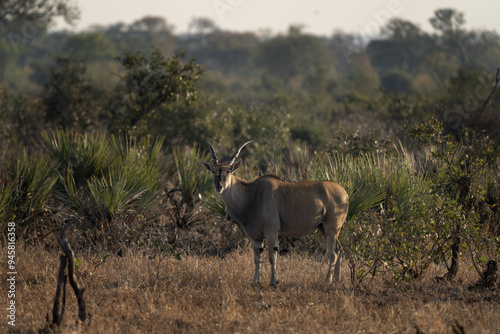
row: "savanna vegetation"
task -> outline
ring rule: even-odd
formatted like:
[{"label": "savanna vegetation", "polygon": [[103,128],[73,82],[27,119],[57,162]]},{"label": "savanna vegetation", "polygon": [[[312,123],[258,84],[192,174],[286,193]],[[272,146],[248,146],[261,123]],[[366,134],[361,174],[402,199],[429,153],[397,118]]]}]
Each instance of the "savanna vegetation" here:
[{"label": "savanna vegetation", "polygon": [[[2,322],[0,328],[24,332],[44,328],[54,300],[58,262],[58,230],[68,223],[71,227],[70,242],[75,252],[76,274],[84,288],[92,321],[81,328],[89,332],[253,332],[257,331],[410,332],[495,332],[500,326],[500,298],[497,266],[500,250],[500,110],[499,75],[500,37],[495,31],[466,31],[464,14],[452,9],[438,9],[430,19],[434,31],[426,33],[415,24],[394,17],[381,27],[380,34],[369,39],[336,31],[332,36],[315,36],[299,25],[291,26],[286,34],[223,31],[207,18],[193,19],[189,34],[177,34],[163,17],[145,17],[131,24],[101,25],[80,33],[48,30],[51,19],[59,15],[70,21],[77,19],[78,10],[60,1],[23,0],[18,7],[0,0],[0,162],[0,219],[3,245],[7,245],[8,222],[15,222],[18,308],[16,329]],[[236,223],[224,220],[224,206],[200,160],[209,161],[206,139],[229,157],[240,143],[250,139],[256,140],[243,151],[244,165],[236,173],[247,179],[270,173],[288,181],[332,180],[342,184],[350,195],[349,217],[339,237],[344,252],[343,281],[335,287],[322,282],[326,269],[324,241],[319,233],[297,240],[281,239],[278,263],[281,279],[279,287],[250,287],[253,260],[247,238]],[[65,325],[73,327],[76,302],[69,297]],[[266,264],[262,275],[270,274]]]}]

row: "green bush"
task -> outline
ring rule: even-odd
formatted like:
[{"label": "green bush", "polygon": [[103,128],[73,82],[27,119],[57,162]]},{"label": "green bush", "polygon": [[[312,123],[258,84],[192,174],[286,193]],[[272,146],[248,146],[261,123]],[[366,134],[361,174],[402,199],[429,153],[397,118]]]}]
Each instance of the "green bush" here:
[{"label": "green bush", "polygon": [[312,179],[326,179],[336,181],[345,187],[350,196],[350,205],[348,219],[341,234],[341,239],[349,256],[352,269],[357,264],[353,277],[362,278],[369,272],[374,275],[381,266],[385,270],[391,270],[395,278],[400,279],[417,276],[427,269],[430,264],[440,261],[450,242],[454,237],[454,224],[460,217],[456,210],[458,204],[455,200],[440,196],[434,191],[427,177],[420,172],[413,157],[403,150],[396,154],[373,153],[355,156],[341,153],[319,156],[316,160],[312,175]]}]

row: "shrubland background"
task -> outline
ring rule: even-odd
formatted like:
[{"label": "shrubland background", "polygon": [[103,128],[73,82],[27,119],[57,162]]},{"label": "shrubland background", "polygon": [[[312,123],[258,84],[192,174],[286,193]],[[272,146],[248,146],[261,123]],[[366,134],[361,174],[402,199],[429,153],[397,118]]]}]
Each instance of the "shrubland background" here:
[{"label": "shrubland background", "polygon": [[[69,10],[38,17],[29,12],[1,15],[0,68],[0,184],[0,217],[3,230],[13,220],[24,252],[37,247],[58,249],[51,233],[66,222],[75,225],[73,240],[76,250],[91,250],[97,259],[83,260],[91,273],[110,257],[147,255],[155,290],[162,279],[161,261],[197,261],[198,257],[237,257],[249,246],[238,225],[223,221],[224,209],[219,197],[213,193],[212,179],[199,160],[210,160],[204,141],[211,141],[221,156],[230,156],[242,141],[255,140],[244,152],[245,165],[237,173],[247,179],[270,172],[290,181],[330,179],[342,184],[350,195],[350,213],[340,236],[346,263],[344,275],[354,290],[364,285],[368,277],[384,277],[385,284],[423,279],[454,281],[458,277],[469,285],[481,277],[488,261],[498,260],[500,243],[500,171],[500,95],[496,91],[500,53],[500,36],[494,31],[471,31],[464,29],[465,15],[452,9],[438,9],[430,20],[434,30],[427,33],[411,22],[393,18],[372,38],[336,32],[330,36],[311,36],[302,25],[291,26],[286,34],[273,35],[266,31],[242,33],[220,30],[210,19],[193,19],[190,34],[177,34],[163,17],[145,17],[129,25],[98,26],[81,33],[47,30],[50,15],[62,14],[71,19]],[[324,251],[323,241],[316,234],[300,240],[281,240],[281,252],[316,258]],[[498,293],[476,299],[492,301],[498,311]],[[497,289],[493,283],[484,281],[474,287]],[[220,320],[224,324],[213,329],[241,328]],[[495,328],[495,324],[484,322],[482,329]],[[237,302],[233,295],[221,303]],[[29,324],[36,327],[40,319]]]}]

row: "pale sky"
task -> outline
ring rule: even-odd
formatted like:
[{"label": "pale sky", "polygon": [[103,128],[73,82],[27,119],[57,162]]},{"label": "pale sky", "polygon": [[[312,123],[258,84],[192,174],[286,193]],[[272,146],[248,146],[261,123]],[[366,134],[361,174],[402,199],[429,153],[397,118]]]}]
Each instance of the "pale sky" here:
[{"label": "pale sky", "polygon": [[[428,20],[437,8],[453,8],[465,13],[467,29],[486,29],[500,32],[500,0],[456,0],[452,1],[438,0],[425,1],[409,0],[345,0],[341,1],[327,0],[175,0],[71,0],[77,3],[81,11],[81,19],[72,30],[81,31],[95,24],[107,25],[119,22],[130,23],[147,15],[161,16],[166,18],[167,22],[175,27],[174,33],[186,33],[191,19],[203,17],[212,19],[216,25],[225,30],[238,31],[258,31],[262,29],[270,29],[272,33],[285,32],[291,24],[305,24],[305,31],[316,34],[329,36],[336,30],[364,35],[373,35],[390,19],[396,17],[405,19],[417,24],[424,30],[432,31]],[[55,29],[69,28],[58,20]]]}]

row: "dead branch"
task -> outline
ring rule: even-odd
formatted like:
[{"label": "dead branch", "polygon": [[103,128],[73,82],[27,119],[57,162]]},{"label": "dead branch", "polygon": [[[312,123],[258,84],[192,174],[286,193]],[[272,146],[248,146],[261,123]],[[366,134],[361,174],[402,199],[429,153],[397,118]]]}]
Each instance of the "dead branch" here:
[{"label": "dead branch", "polygon": [[492,88],[488,96],[482,105],[477,109],[476,114],[476,120],[478,120],[481,118],[482,114],[490,100],[497,88],[499,84],[500,80],[500,68],[497,68],[496,74],[495,77],[495,84]]},{"label": "dead branch", "polygon": [[[57,287],[52,312],[52,323],[48,324],[48,328],[43,329],[42,332],[46,331],[50,332],[49,328],[59,327],[63,321],[66,304],[66,284],[68,279],[77,299],[78,305],[78,319],[83,322],[87,319],[87,314],[85,302],[83,296],[85,289],[80,287],[76,279],[75,270],[74,254],[65,235],[71,224],[66,224],[61,230],[59,238],[59,242],[63,252],[60,256],[60,264]],[[62,304],[61,301],[61,291],[62,293]],[[68,271],[66,274],[66,266]]]},{"label": "dead branch", "polygon": [[59,310],[61,291],[64,291],[65,296],[67,277],[65,271],[67,260],[65,255],[61,254],[60,259],[60,266],[57,286],[55,298],[53,306],[52,316],[52,323],[58,326],[60,325],[63,319],[65,298],[63,298],[63,303],[61,311]]},{"label": "dead branch", "polygon": [[78,316],[81,321],[85,321],[87,317],[86,307],[85,302],[83,296],[85,289],[80,287],[76,279],[75,271],[74,254],[65,235],[66,230],[71,226],[68,224],[61,230],[60,239],[60,243],[63,251],[68,260],[68,275],[71,287],[74,291],[78,304]]}]

